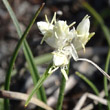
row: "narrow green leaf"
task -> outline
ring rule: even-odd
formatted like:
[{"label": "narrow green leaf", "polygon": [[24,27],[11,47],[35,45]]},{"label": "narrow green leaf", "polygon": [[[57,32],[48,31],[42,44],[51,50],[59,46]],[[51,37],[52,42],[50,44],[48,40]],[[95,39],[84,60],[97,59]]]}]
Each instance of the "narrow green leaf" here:
[{"label": "narrow green leaf", "polygon": [[96,86],[88,79],[83,75],[78,72],[76,72],[77,77],[78,76],[88,84],[92,89],[96,95],[99,95],[99,92]]},{"label": "narrow green leaf", "polygon": [[[83,75],[78,72],[76,72],[77,77],[78,76],[88,84],[92,89],[97,96],[99,96],[99,92],[96,86],[87,78]],[[102,110],[102,106],[99,102],[99,110]]]},{"label": "narrow green leaf", "polygon": [[[26,40],[24,40],[23,46],[23,50],[27,61],[29,65],[29,69],[33,79],[34,85],[38,82],[37,81],[40,77],[37,71],[37,70],[36,66],[34,62],[34,58],[32,54],[31,50]],[[22,36],[22,32],[20,28],[19,24],[14,13],[9,4],[7,0],[3,0],[3,2],[5,5],[11,17],[16,28],[17,32],[20,38]],[[44,90],[44,89],[42,86],[41,88],[37,93],[38,98],[41,99],[42,99],[42,101],[46,102],[46,96]]]},{"label": "narrow green leaf", "polygon": [[[52,55],[51,53],[47,53],[42,55],[41,55],[34,58],[35,64],[38,65],[39,65],[50,62],[51,61],[53,56]],[[26,62],[25,66],[28,67],[28,64]]]},{"label": "narrow green leaf", "polygon": [[[0,102],[0,110],[4,110],[4,101],[1,97]],[[2,86],[1,85],[0,90],[4,90],[4,86]]]},{"label": "narrow green leaf", "polygon": [[[7,73],[5,85],[5,89],[8,90],[9,90],[9,88],[11,77],[11,72],[13,68],[13,65],[15,61],[17,54],[23,40],[24,40],[28,33],[31,28],[31,27],[35,20],[42,8],[44,4],[40,7],[35,16],[35,17],[30,24],[30,26],[28,26],[28,27],[24,33],[22,37],[22,33],[20,29],[19,24],[16,18],[14,13],[11,8],[7,0],[3,0],[3,2],[7,9],[13,21],[18,33],[19,37],[21,37],[21,38],[15,50],[9,66],[9,69]],[[35,68],[36,68],[34,62],[33,58],[32,53],[26,41],[25,41],[23,46],[23,50],[26,52],[24,52],[25,56],[28,56],[26,58],[28,59],[28,63],[30,63],[31,65],[30,69],[31,68],[34,68],[33,70],[34,72],[31,71],[31,74],[35,74],[33,75],[34,77],[38,76],[38,73],[36,69]],[[8,110],[9,107],[8,100],[5,100],[5,106],[6,110]],[[36,80],[35,78],[34,84],[37,84],[35,82],[37,82],[37,78]],[[28,52],[26,51],[25,47],[27,47]],[[30,54],[30,56],[27,55]],[[43,93],[45,96],[44,92]],[[31,64],[32,62],[33,64]],[[34,67],[33,66],[34,64]]]},{"label": "narrow green leaf", "polygon": [[41,77],[38,81],[36,85],[29,96],[25,104],[25,108],[29,103],[29,102],[34,94],[34,93],[38,91],[38,89],[42,86],[44,81],[52,74],[47,72],[49,71],[49,70],[52,66],[52,64],[50,64],[48,68],[47,67],[46,71]]},{"label": "narrow green leaf", "polygon": [[[108,110],[110,110],[110,99],[108,91],[108,86],[107,79],[108,78],[104,77],[104,85],[105,95],[108,100]],[[110,61],[110,50],[109,50],[106,61],[105,69],[105,73],[106,71],[108,74],[108,69]]]},{"label": "narrow green leaf", "polygon": [[[28,63],[29,70],[31,74],[33,80],[34,86],[35,86],[40,78],[40,76],[37,71],[36,64],[35,64],[33,55],[26,41],[24,43],[24,47],[22,47],[26,49],[23,49],[24,51],[25,56]],[[42,101],[46,103],[46,94],[43,86],[41,86],[41,88],[36,92],[37,94],[37,98],[41,99]]]},{"label": "narrow green leaf", "polygon": [[[108,42],[109,48],[110,46],[110,32],[106,25],[105,25],[103,20],[101,16],[86,2],[84,2],[83,5],[94,17],[100,25],[102,29],[102,30],[104,33],[106,40]],[[108,110],[110,110],[110,100],[108,92],[107,83],[107,79],[108,78],[104,77],[104,87],[106,96],[108,100]],[[107,57],[105,69],[106,73],[108,70],[108,68],[110,56],[110,49],[107,56]]]},{"label": "narrow green leaf", "polygon": [[[110,61],[110,50],[109,50],[106,61],[105,69],[105,73],[106,71],[108,74],[108,69]],[[107,79],[108,78],[104,77],[104,83],[105,93],[107,97],[108,95],[108,90],[107,83]]]},{"label": "narrow green leaf", "polygon": [[4,103],[3,99],[0,99],[0,110],[4,110],[3,101]]}]

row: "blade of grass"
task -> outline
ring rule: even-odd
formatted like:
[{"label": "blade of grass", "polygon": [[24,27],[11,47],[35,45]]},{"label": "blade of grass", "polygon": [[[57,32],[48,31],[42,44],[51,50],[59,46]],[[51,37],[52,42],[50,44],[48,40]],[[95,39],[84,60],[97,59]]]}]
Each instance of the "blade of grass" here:
[{"label": "blade of grass", "polygon": [[[34,60],[36,65],[40,65],[46,63],[47,63],[52,60],[52,56],[53,57],[51,53],[47,53],[36,57],[35,58]],[[25,66],[28,67],[28,64],[26,62]]]},{"label": "blade of grass", "polygon": [[[2,99],[0,99],[0,110],[4,110],[4,100]],[[0,90],[4,90],[4,86],[2,86],[1,85]]]},{"label": "blade of grass", "polygon": [[[62,110],[62,106],[64,97],[64,92],[66,85],[66,80],[64,76],[62,74],[62,79],[60,89],[58,98],[57,103],[56,110]],[[67,75],[69,74],[69,65],[68,63],[68,67],[66,71]]]},{"label": "blade of grass", "polygon": [[[35,86],[40,78],[40,75],[38,73],[35,62],[34,63],[34,58],[29,46],[28,45],[28,44],[25,40],[24,45],[24,49],[23,49],[26,59],[28,63],[28,68],[31,74],[33,80],[34,86]],[[42,100],[42,101],[46,103],[46,94],[43,86],[41,86],[39,90],[38,91],[37,93],[36,91],[37,97],[38,98]]]},{"label": "blade of grass", "polygon": [[[14,13],[11,8],[7,0],[3,0],[3,2],[5,5],[7,9],[8,10],[11,17],[14,23],[18,33],[19,37],[23,36],[22,35],[22,33],[20,29],[19,24],[16,18]],[[25,52],[24,53],[26,57],[30,62],[29,61],[30,65],[33,61],[31,60],[33,60],[32,55],[32,53],[27,43],[25,40],[23,48],[23,49]],[[5,86],[6,84],[5,89],[8,90],[9,88],[11,76],[11,74],[12,68],[13,64],[14,63],[9,64],[12,65],[12,66],[8,67],[11,68],[7,71],[10,71],[6,73],[9,73],[7,75],[9,76],[6,76],[6,81]],[[34,63],[33,62],[33,66],[32,64],[30,68],[31,68],[35,68],[32,70],[34,71],[34,74],[31,70],[31,75],[32,73],[34,77],[38,76],[37,70],[35,69],[36,68],[35,66],[33,67]],[[36,12],[36,17],[37,17],[44,4],[39,8],[39,10],[37,14]],[[25,30],[24,38],[26,33],[27,36],[29,29],[30,31],[31,27],[28,27],[27,33]],[[8,100],[5,100],[5,103],[7,106],[4,107],[7,107],[6,109],[8,110]],[[14,62],[16,55],[14,54],[12,59],[12,63],[13,62]],[[19,46],[16,48],[16,52],[15,53],[20,49],[18,48],[21,44],[19,42]],[[27,47],[28,49],[29,50],[30,50],[30,51],[28,51],[28,54],[27,53],[26,49],[24,48]],[[34,84],[37,82],[37,79],[35,79],[36,81],[34,81]],[[34,19],[32,23],[34,23],[35,19]],[[30,55],[31,56],[28,56],[29,53]],[[24,40],[23,38],[20,39]],[[33,25],[31,24],[30,24],[31,26]]]},{"label": "blade of grass", "polygon": [[52,65],[51,63],[48,68],[47,67],[46,71],[41,77],[38,81],[36,85],[33,89],[27,100],[26,99],[25,107],[28,107],[26,106],[30,103],[29,102],[34,94],[34,93],[38,91],[38,90],[46,79],[53,73],[49,73],[49,69],[53,66]]},{"label": "blade of grass", "polygon": [[101,26],[102,29],[105,35],[105,37],[109,46],[110,46],[110,34],[109,30],[104,23],[104,22],[100,15],[86,2],[83,2],[82,4],[84,7],[86,9],[90,12]]},{"label": "blade of grass", "polygon": [[[105,70],[107,72],[108,72],[108,68],[110,61],[110,50],[109,50],[106,61]],[[104,77],[104,87],[106,96],[108,96],[108,92],[106,91],[108,91],[107,84],[107,79],[108,78]]]},{"label": "blade of grass", "polygon": [[83,75],[78,72],[76,72],[77,77],[78,76],[88,84],[92,89],[96,95],[99,95],[99,92],[96,86],[88,79]]},{"label": "blade of grass", "polygon": [[[103,33],[104,32],[106,40],[107,40],[109,46],[110,48],[110,32],[108,28],[106,27],[102,18],[87,2],[84,2],[83,5],[94,17],[100,25],[102,29]],[[107,88],[107,80],[104,76],[104,87],[106,96],[109,97],[108,91]],[[108,52],[108,54],[106,62],[105,71],[107,72],[108,67],[109,63],[108,58],[109,60],[109,54],[110,52]],[[106,98],[108,99],[108,110],[110,110],[110,98]]]},{"label": "blade of grass", "polygon": [[[19,41],[15,49],[12,57],[10,62],[8,71],[6,77],[7,80],[6,81],[5,89],[9,89],[10,84],[9,81],[10,83],[11,74],[13,67],[14,64],[18,53],[20,48],[22,44],[22,43],[26,37],[32,26],[35,21],[35,20],[40,12],[41,11],[41,7],[36,13],[34,17],[26,29]],[[8,77],[8,78],[7,79],[7,77]]]},{"label": "blade of grass", "polygon": [[[108,86],[107,88],[108,82],[107,84],[107,79],[108,78],[104,77],[104,85],[105,95],[108,100],[108,110],[110,110],[110,99],[108,91]],[[106,61],[105,70],[105,72],[108,72],[108,69],[110,61],[110,50],[109,50]]]},{"label": "blade of grass", "polygon": [[[27,61],[29,65],[29,69],[32,76],[33,81],[34,85],[35,85],[40,77],[37,71],[36,65],[35,64],[33,55],[29,46],[26,40],[24,40],[23,45],[23,50]],[[3,0],[3,2],[5,5],[11,17],[16,28],[18,34],[21,39],[22,33],[22,32],[20,28],[18,20],[17,20],[15,15],[7,0]],[[44,90],[44,89],[42,86],[39,91],[38,90],[37,94],[41,94],[42,101],[46,102],[46,96]],[[45,4],[42,4],[42,8],[43,6]],[[40,96],[39,97],[40,99]]]},{"label": "blade of grass", "polygon": [[[88,84],[92,89],[97,96],[99,96],[99,92],[96,86],[88,79],[83,75],[78,72],[75,72],[77,76],[78,76]],[[99,102],[99,110],[102,110],[102,107],[100,106],[102,106]]]}]

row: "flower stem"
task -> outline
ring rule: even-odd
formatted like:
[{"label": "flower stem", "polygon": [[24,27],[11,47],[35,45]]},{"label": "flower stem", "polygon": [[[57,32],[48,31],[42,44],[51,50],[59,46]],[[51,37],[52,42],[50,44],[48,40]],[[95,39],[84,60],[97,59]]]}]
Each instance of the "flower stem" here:
[{"label": "flower stem", "polygon": [[26,108],[29,103],[31,99],[35,92],[37,92],[39,88],[43,85],[43,82],[53,73],[49,73],[50,68],[52,68],[52,63],[51,63],[46,70],[46,72],[41,76],[36,85],[33,89],[26,101],[25,104],[25,106]]},{"label": "flower stem", "polygon": [[97,68],[105,77],[106,75],[106,77],[110,82],[110,76],[103,70],[96,64],[92,61],[88,59],[84,58],[78,58],[77,62],[78,61],[85,61],[91,64]]},{"label": "flower stem", "polygon": [[[66,84],[66,80],[64,76],[62,74],[62,79],[59,93],[59,97],[58,98],[56,110],[62,110],[62,106],[64,97],[64,92]],[[66,71],[67,75],[69,74],[69,65],[68,63],[68,67]]]}]

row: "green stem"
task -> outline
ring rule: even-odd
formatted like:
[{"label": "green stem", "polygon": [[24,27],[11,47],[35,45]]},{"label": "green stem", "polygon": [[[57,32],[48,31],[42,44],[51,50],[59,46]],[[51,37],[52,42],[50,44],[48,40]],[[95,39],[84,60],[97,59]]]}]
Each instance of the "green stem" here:
[{"label": "green stem", "polygon": [[[108,86],[107,88],[108,82],[107,84],[107,79],[108,78],[104,77],[104,85],[105,95],[108,100],[108,110],[110,110],[110,99],[108,91]],[[110,50],[109,50],[106,61],[105,69],[105,73],[106,71],[108,74],[108,69],[110,61]]]},{"label": "green stem", "polygon": [[[106,40],[108,42],[109,48],[110,46],[110,32],[106,25],[105,25],[103,20],[101,16],[86,2],[84,2],[83,5],[94,17],[101,26],[103,32],[104,32]],[[107,79],[108,78],[104,77],[104,84],[105,94],[108,100],[108,110],[110,110],[110,100],[108,92],[107,83]],[[107,56],[107,57],[105,69],[106,72],[108,72],[108,68],[110,57],[110,49]]]},{"label": "green stem", "polygon": [[[64,76],[62,74],[62,79],[59,93],[57,104],[56,110],[62,110],[63,101],[64,97],[64,93],[66,84],[66,80]],[[68,69],[66,70],[67,76],[69,73],[69,63],[68,65]]]},{"label": "green stem", "polygon": [[[26,41],[25,39],[23,48],[26,59],[28,63],[29,68],[33,81],[35,87],[37,83],[40,78],[40,74],[39,76],[35,63],[33,59],[34,59],[33,55]],[[46,99],[46,94],[43,86],[41,86],[39,90],[35,93],[37,93],[37,98],[41,99],[42,101],[46,103],[47,97]]]},{"label": "green stem", "polygon": [[[19,37],[21,37],[21,38],[18,43],[16,47],[10,62],[8,71],[7,71],[5,83],[5,90],[9,90],[10,87],[11,73],[13,69],[13,66],[16,59],[17,55],[22,43],[25,39],[32,26],[35,21],[35,20],[43,7],[44,4],[42,5],[36,13],[34,17],[27,28],[23,35],[22,34],[21,30],[20,29],[19,24],[10,6],[7,0],[3,0],[3,2],[9,12],[10,15],[16,27]],[[8,110],[9,108],[9,100],[5,99],[4,104],[4,106],[5,110]]]},{"label": "green stem", "polygon": [[18,43],[15,49],[12,57],[10,61],[9,68],[6,76],[5,89],[5,90],[9,90],[11,77],[11,73],[13,69],[13,66],[15,62],[17,56],[20,48],[23,42],[31,28],[36,19],[42,8],[40,8],[35,14],[34,18],[32,20],[26,29]]},{"label": "green stem", "polygon": [[36,85],[29,96],[25,104],[25,108],[29,103],[29,102],[34,94],[34,93],[38,91],[38,89],[42,86],[43,82],[53,73],[49,73],[49,69],[52,68],[52,64],[50,64],[46,71],[41,77],[38,81]]},{"label": "green stem", "polygon": [[[99,92],[96,86],[88,79],[83,75],[78,72],[76,72],[77,77],[78,76],[88,84],[92,89],[97,96],[99,96]],[[102,110],[102,106],[99,102],[99,110]]]},{"label": "green stem", "polygon": [[99,96],[99,92],[96,86],[88,79],[83,75],[78,72],[76,72],[77,77],[78,76],[88,84],[92,89],[97,96]]}]

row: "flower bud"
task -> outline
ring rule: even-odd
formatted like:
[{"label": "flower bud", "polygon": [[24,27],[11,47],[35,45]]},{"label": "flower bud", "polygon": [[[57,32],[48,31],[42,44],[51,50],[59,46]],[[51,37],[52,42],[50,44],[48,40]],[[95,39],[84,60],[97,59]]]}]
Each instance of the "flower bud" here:
[{"label": "flower bud", "polygon": [[76,50],[80,50],[82,47],[85,51],[85,46],[88,41],[94,34],[92,33],[93,34],[89,33],[90,26],[90,22],[89,17],[87,14],[79,24],[76,29],[77,34],[77,38],[76,36],[73,41],[73,45],[74,45]]}]

